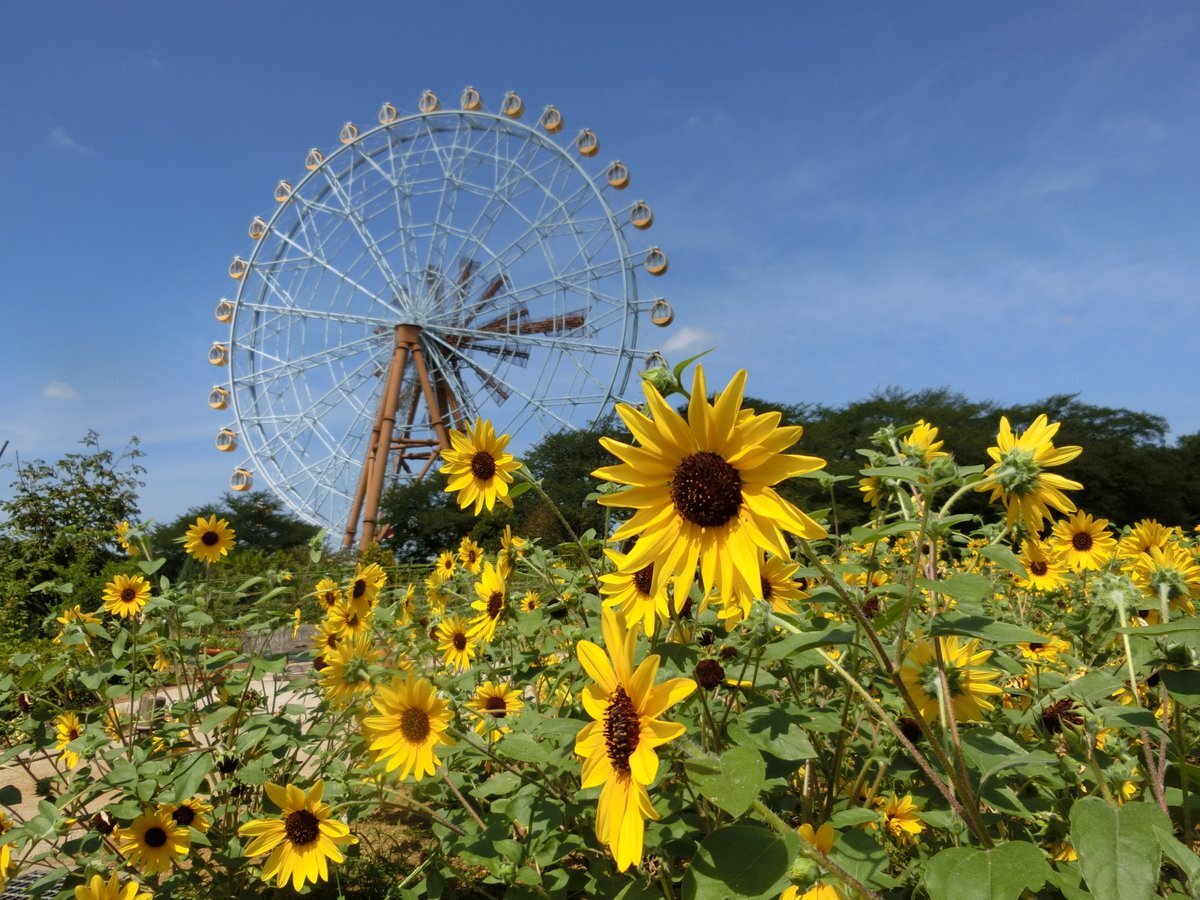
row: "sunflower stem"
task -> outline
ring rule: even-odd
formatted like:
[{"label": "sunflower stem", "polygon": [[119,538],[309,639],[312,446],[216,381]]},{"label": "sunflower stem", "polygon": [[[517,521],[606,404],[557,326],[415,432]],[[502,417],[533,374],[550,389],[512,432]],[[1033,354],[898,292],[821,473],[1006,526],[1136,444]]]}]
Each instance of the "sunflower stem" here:
[{"label": "sunflower stem", "polygon": [[599,579],[588,552],[584,547],[580,538],[562,513],[558,506],[547,494],[541,484],[523,464],[519,473],[544,502],[548,505],[570,538],[579,548],[583,560],[591,576],[594,588],[598,590],[599,584]]},{"label": "sunflower stem", "polygon": [[445,764],[442,764],[440,772],[440,776],[462,806],[474,820],[479,827],[481,831],[486,831],[486,826],[483,820],[479,814],[454,784],[450,778]]}]

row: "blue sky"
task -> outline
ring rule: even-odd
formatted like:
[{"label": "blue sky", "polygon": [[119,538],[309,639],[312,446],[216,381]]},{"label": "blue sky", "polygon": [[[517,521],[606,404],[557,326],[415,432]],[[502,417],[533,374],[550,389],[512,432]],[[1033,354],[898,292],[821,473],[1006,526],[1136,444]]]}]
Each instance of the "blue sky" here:
[{"label": "blue sky", "polygon": [[160,3],[9,3],[0,7],[0,243],[5,281],[0,442],[11,441],[4,460],[66,453],[90,427],[114,448],[136,433],[147,453],[143,513],[164,520],[223,492],[231,461],[210,448],[221,419],[204,404],[214,376],[204,352],[221,334],[211,309],[229,290],[229,257],[247,249],[246,222],[269,209],[276,180],[298,175],[308,146],[333,147],[343,121],[369,122],[384,99],[409,112],[426,87],[451,100],[469,83],[493,101],[512,88],[536,111],[549,102],[600,134],[603,148],[626,162],[656,217],[654,234],[672,260],[660,287],[676,307],[676,323],[650,337],[674,359],[713,344],[710,385],[746,366],[752,394],[781,401],[841,404],[883,387],[950,387],[973,398],[1022,403],[1060,392],[1163,415],[1178,435],[1200,431],[1200,394],[1192,385],[1200,278],[1200,53],[1200,7],[1189,3],[660,4]]}]

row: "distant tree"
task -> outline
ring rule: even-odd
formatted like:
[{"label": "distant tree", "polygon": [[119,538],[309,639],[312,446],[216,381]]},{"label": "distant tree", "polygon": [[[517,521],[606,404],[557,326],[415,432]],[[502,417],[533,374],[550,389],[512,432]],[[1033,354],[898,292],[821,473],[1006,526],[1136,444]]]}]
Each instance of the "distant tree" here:
[{"label": "distant tree", "polygon": [[391,526],[391,533],[383,542],[384,546],[391,548],[400,562],[417,562],[429,560],[445,549],[456,548],[464,535],[471,534],[478,524],[471,508],[461,511],[451,494],[445,492],[445,478],[434,472],[421,480],[393,486],[386,491],[380,503],[380,518]]},{"label": "distant tree", "polygon": [[76,596],[85,608],[98,605],[99,587],[94,583],[106,565],[122,556],[116,543],[114,529],[117,523],[138,516],[138,494],[144,469],[138,462],[143,455],[134,436],[120,453],[100,447],[99,436],[90,430],[80,442],[86,450],[69,453],[51,464],[40,460],[17,464],[11,499],[0,501],[0,626],[11,637],[36,634],[45,615],[62,603],[59,595],[35,588],[46,582],[72,582]]},{"label": "distant tree", "polygon": [[[525,461],[534,476],[540,479],[545,490],[577,535],[594,528],[598,534],[604,533],[605,509],[585,499],[601,483],[591,475],[595,469],[619,462],[599,444],[599,438],[610,431],[588,430],[562,431],[547,435],[526,454]],[[540,538],[546,543],[556,543],[568,540],[569,536],[552,511],[545,509],[545,504],[531,492],[522,497],[521,534]],[[614,435],[620,440],[629,440],[628,435]]]}]

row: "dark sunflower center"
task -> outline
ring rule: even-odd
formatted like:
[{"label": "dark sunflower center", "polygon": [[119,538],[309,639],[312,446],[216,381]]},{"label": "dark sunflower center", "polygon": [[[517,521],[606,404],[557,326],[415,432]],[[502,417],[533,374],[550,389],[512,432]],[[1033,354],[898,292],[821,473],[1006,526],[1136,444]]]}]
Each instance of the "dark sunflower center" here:
[{"label": "dark sunflower center", "polygon": [[641,594],[648,596],[651,594],[653,581],[654,567],[654,563],[650,563],[637,572],[633,577],[633,581],[636,588]]},{"label": "dark sunflower center", "polygon": [[496,467],[494,457],[489,453],[485,451],[478,451],[472,457],[470,466],[472,472],[478,479],[486,481],[493,478],[496,471]]},{"label": "dark sunflower center", "polygon": [[773,595],[774,589],[771,583],[765,575],[760,575],[761,593],[761,599],[765,601],[769,601]]},{"label": "dark sunflower center", "polygon": [[613,769],[620,775],[628,776],[630,772],[629,757],[637,748],[640,736],[640,718],[632,701],[623,687],[618,686],[616,690],[610,697],[603,721],[603,730],[608,756]]},{"label": "dark sunflower center", "polygon": [[154,826],[147,829],[144,835],[144,842],[148,847],[157,849],[163,846],[167,843],[167,835],[164,829],[158,826]]},{"label": "dark sunflower center", "polygon": [[1080,532],[1073,535],[1072,540],[1072,545],[1075,550],[1085,552],[1092,549],[1094,543],[1091,534],[1087,532]]},{"label": "dark sunflower center", "polygon": [[431,730],[431,723],[428,715],[424,710],[409,706],[400,716],[400,729],[403,736],[409,743],[420,744],[425,741]]},{"label": "dark sunflower center", "polygon": [[186,805],[179,805],[171,814],[172,819],[179,825],[183,827],[187,827],[195,820],[196,814],[192,808]]},{"label": "dark sunflower center", "polygon": [[121,591],[121,601],[128,603],[133,601],[137,595],[137,592],[132,588],[127,587]]},{"label": "dark sunflower center", "polygon": [[738,471],[719,455],[710,451],[703,451],[684,458],[675,471],[670,482],[670,495],[676,509],[685,519],[702,527],[714,527],[724,525],[737,516],[742,503],[741,480]]},{"label": "dark sunflower center", "polygon": [[454,633],[451,639],[451,642],[455,650],[461,652],[466,649],[468,641],[466,634],[460,631]]},{"label": "dark sunflower center", "polygon": [[1029,565],[1030,574],[1041,577],[1046,575],[1048,571],[1048,563],[1043,560],[1034,560]]},{"label": "dark sunflower center", "polygon": [[499,591],[493,591],[488,598],[487,613],[488,617],[492,619],[498,618],[502,609],[503,603],[503,593]]},{"label": "dark sunflower center", "polygon": [[485,707],[488,713],[496,717],[505,717],[507,712],[507,705],[504,698],[496,696],[489,696],[485,702]]},{"label": "dark sunflower center", "polygon": [[356,627],[359,623],[359,618],[357,614],[352,613],[347,616],[345,621],[348,628],[352,628]]},{"label": "dark sunflower center", "polygon": [[467,564],[472,565],[476,562],[476,551],[472,550],[468,551],[467,558]]},{"label": "dark sunflower center", "polygon": [[310,811],[306,809],[300,809],[289,814],[285,820],[285,833],[287,838],[293,845],[304,846],[315,842],[319,835],[319,819]]},{"label": "dark sunflower center", "polygon": [[218,534],[214,531],[206,531],[201,537],[201,542],[207,546],[214,546],[219,542],[220,538]]},{"label": "dark sunflower center", "polygon": [[1030,642],[1029,647],[1031,651],[1036,652],[1044,649],[1046,645],[1044,643],[1036,642]]},{"label": "dark sunflower center", "polygon": [[329,607],[336,605],[337,599],[335,594],[331,591],[327,591],[322,596],[322,600],[325,605]]},{"label": "dark sunflower center", "polygon": [[367,583],[365,579],[361,578],[355,580],[352,590],[352,596],[356,599],[363,597],[367,591]]},{"label": "dark sunflower center", "polygon": [[67,730],[67,734],[69,741],[73,741],[79,738],[80,734],[79,729],[72,727]]}]

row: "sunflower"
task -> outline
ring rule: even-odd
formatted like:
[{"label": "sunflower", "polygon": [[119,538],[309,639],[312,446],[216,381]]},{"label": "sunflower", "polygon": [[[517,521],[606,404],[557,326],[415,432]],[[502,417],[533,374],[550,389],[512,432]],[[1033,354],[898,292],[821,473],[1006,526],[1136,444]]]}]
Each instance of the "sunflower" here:
[{"label": "sunflower", "polygon": [[1043,636],[1044,640],[1033,642],[1021,642],[1016,644],[1022,659],[1040,666],[1050,665],[1056,663],[1060,655],[1069,653],[1071,649],[1070,643],[1060,638],[1053,636]]},{"label": "sunflower", "polygon": [[211,515],[207,520],[199,516],[195,523],[187,529],[183,539],[185,552],[197,560],[206,563],[217,562],[233,548],[235,535],[227,520]]},{"label": "sunflower", "polygon": [[414,585],[408,584],[401,596],[396,615],[396,624],[402,627],[408,626],[412,621],[415,611],[415,598],[416,594]]},{"label": "sunflower", "polygon": [[448,579],[453,576],[457,568],[457,560],[454,552],[448,550],[443,552],[439,555],[434,568],[434,574],[443,580]]},{"label": "sunflower", "polygon": [[119,879],[119,875],[113,872],[106,883],[101,875],[93,875],[87,882],[74,888],[74,900],[152,900],[152,892],[142,890],[137,881],[128,881],[122,884]]},{"label": "sunflower", "polygon": [[1134,524],[1128,533],[1120,539],[1118,549],[1119,555],[1124,558],[1135,559],[1140,555],[1148,552],[1151,547],[1158,547],[1164,550],[1177,535],[1177,530],[1163,525],[1152,519],[1143,519]]},{"label": "sunflower", "polygon": [[364,567],[359,563],[356,567],[355,574],[345,592],[348,599],[370,607],[374,605],[382,588],[386,585],[388,576],[381,566],[375,563],[371,563]]},{"label": "sunflower", "polygon": [[262,881],[269,882],[274,879],[277,888],[281,888],[290,880],[294,891],[300,891],[308,881],[315,883],[328,880],[328,862],[340,863],[345,860],[340,847],[357,842],[347,825],[333,818],[330,806],[322,801],[324,783],[319,778],[307,793],[292,783],[285,786],[269,783],[263,786],[269,798],[280,810],[279,816],[252,820],[238,827],[239,835],[255,838],[245,850],[245,856],[256,856],[271,852],[262,869]]},{"label": "sunflower", "polygon": [[1009,526],[1021,519],[1031,533],[1039,532],[1044,521],[1052,518],[1051,507],[1063,513],[1072,513],[1076,508],[1062,491],[1083,489],[1080,483],[1046,471],[1050,467],[1060,466],[1076,458],[1083,450],[1078,446],[1054,447],[1052,440],[1062,423],[1049,424],[1046,414],[1041,414],[1019,437],[1015,436],[1006,417],[1002,417],[996,446],[987,448],[994,464],[985,471],[986,480],[975,488],[980,491],[992,490],[990,501],[1001,500],[1006,508],[1006,519]]},{"label": "sunflower", "polygon": [[433,615],[442,615],[445,609],[446,604],[451,597],[444,580],[435,572],[425,579],[425,599]]},{"label": "sunflower", "polygon": [[1167,603],[1174,607],[1182,609],[1192,616],[1195,612],[1194,600],[1200,599],[1200,567],[1187,549],[1177,544],[1169,544],[1165,549],[1153,545],[1129,566],[1131,579],[1149,597],[1159,602],[1165,593]]},{"label": "sunflower", "polygon": [[319,580],[315,586],[314,593],[317,600],[326,613],[333,609],[342,598],[342,593],[333,579],[326,577]]},{"label": "sunflower", "polygon": [[[818,882],[807,889],[794,885],[787,886],[778,900],[843,900],[844,894],[832,885]],[[827,822],[814,831],[812,824],[804,823],[797,828],[797,833],[802,840],[822,853],[827,855],[832,851],[835,835],[831,824]]]},{"label": "sunflower", "polygon": [[[16,872],[16,865],[12,862],[11,853],[11,845],[7,843],[0,843],[0,891],[3,891],[9,877]],[[13,821],[0,809],[0,840],[4,839],[3,835],[13,827]]]},{"label": "sunflower", "polygon": [[325,621],[326,630],[335,631],[342,640],[353,639],[360,634],[369,634],[371,630],[373,621],[373,609],[366,602],[343,599],[327,614]]},{"label": "sunflower", "polygon": [[594,720],[578,732],[574,752],[583,758],[581,788],[601,787],[595,830],[597,838],[610,849],[620,872],[641,862],[644,832],[644,818],[659,819],[646,788],[656,780],[659,761],[654,749],[684,734],[684,725],[658,719],[671,706],[691,695],[697,683],[687,678],[674,678],[654,686],[660,657],[651,653],[634,670],[633,661],[636,630],[625,630],[612,609],[602,608],[602,630],[608,653],[590,641],[580,641],[577,646],[578,660],[595,684],[585,686],[581,696],[585,709]]},{"label": "sunflower", "polygon": [[147,580],[142,575],[116,575],[113,580],[107,583],[102,594],[105,610],[112,614],[125,618],[137,615],[149,600],[151,588]]},{"label": "sunflower", "polygon": [[133,529],[131,525],[126,519],[117,524],[115,528],[117,543],[130,558],[134,558],[138,556],[139,551],[137,546],[130,540],[129,535]]},{"label": "sunflower", "polygon": [[872,507],[879,507],[885,500],[887,494],[882,480],[875,476],[866,476],[859,479],[858,483],[860,492],[864,495],[862,499]]},{"label": "sunflower", "polygon": [[638,538],[624,562],[624,570],[634,574],[653,561],[656,584],[666,577],[674,580],[675,597],[688,597],[698,564],[706,593],[716,591],[722,603],[737,593],[753,594],[760,588],[759,548],[783,557],[788,555],[783,530],[814,540],[826,536],[823,528],[773,490],[772,484],[823,467],[823,459],[782,453],[802,437],[802,427],[781,427],[778,411],[759,415],[741,407],[746,373],[740,370],[712,404],[708,401],[702,366],[696,366],[687,420],[674,411],[649,382],[642,382],[652,418],[625,404],[617,404],[618,412],[641,446],[628,445],[602,436],[600,444],[622,462],[593,472],[601,480],[629,485],[630,489],[600,496],[601,505],[633,508],[635,512],[612,536],[613,542]]},{"label": "sunflower", "polygon": [[327,621],[318,624],[315,629],[310,640],[310,647],[322,658],[336,649],[342,640],[338,631],[330,626]]},{"label": "sunflower", "polygon": [[436,771],[438,763],[435,751],[438,744],[452,746],[455,742],[446,734],[451,718],[448,702],[438,697],[435,686],[428,680],[411,675],[402,680],[397,678],[388,685],[378,687],[371,701],[379,714],[365,716],[362,727],[370,749],[377,761],[385,761],[387,772],[400,768],[400,780],[406,780],[410,773],[419,781]]},{"label": "sunflower", "polygon": [[509,435],[496,436],[492,422],[479,417],[467,433],[456,430],[449,431],[452,448],[442,450],[441,455],[444,461],[441,471],[447,478],[446,492],[455,494],[459,506],[464,509],[473,503],[476,516],[486,507],[491,512],[497,500],[511,508],[512,503],[508,495],[513,473],[521,467],[521,463],[504,450],[510,439]]},{"label": "sunflower", "polygon": [[464,704],[478,716],[474,731],[481,736],[488,736],[490,742],[495,742],[511,730],[506,723],[507,718],[520,712],[523,708],[520,691],[513,688],[510,682],[495,683],[489,680],[477,687],[474,696]]},{"label": "sunflower", "polygon": [[81,736],[83,732],[82,726],[77,715],[71,711],[60,715],[55,718],[56,740],[56,748],[64,765],[69,769],[73,769],[79,762],[80,758],[78,751],[68,748],[70,744]]},{"label": "sunflower", "polygon": [[319,672],[319,682],[332,706],[344,709],[358,696],[369,691],[371,687],[370,666],[378,660],[378,652],[374,646],[371,634],[367,632],[358,634],[340,642],[336,648],[322,655],[324,665]]},{"label": "sunflower", "polygon": [[668,604],[668,588],[665,581],[655,586],[653,577],[654,569],[653,562],[632,573],[622,571],[625,555],[610,549],[605,549],[605,553],[615,565],[615,571],[600,576],[600,589],[604,606],[615,608],[622,618],[625,627],[632,628],[641,625],[647,638],[652,635],[656,620],[667,621],[670,616]]},{"label": "sunflower", "polygon": [[928,465],[935,459],[947,457],[948,453],[940,449],[944,442],[938,439],[938,428],[930,425],[921,418],[914,427],[899,440],[900,453],[906,465]]},{"label": "sunflower", "polygon": [[1065,563],[1075,570],[1098,570],[1112,557],[1117,545],[1116,540],[1108,530],[1109,521],[1080,511],[1054,524],[1050,544],[1062,553]]},{"label": "sunflower", "polygon": [[760,557],[760,590],[750,597],[735,597],[732,602],[726,603],[717,615],[724,621],[726,629],[730,629],[749,616],[753,599],[761,599],[770,603],[773,613],[794,615],[796,611],[791,604],[806,599],[809,595],[802,584],[791,577],[801,566],[788,558],[770,557]]},{"label": "sunflower", "polygon": [[491,563],[485,563],[480,581],[474,585],[478,599],[470,607],[480,612],[470,623],[470,636],[480,644],[487,644],[493,637],[498,623],[505,610],[506,590],[505,580]]},{"label": "sunflower", "polygon": [[541,607],[541,602],[539,592],[532,590],[528,590],[522,597],[519,602],[519,608],[522,612],[529,613],[534,611]]},{"label": "sunflower", "polygon": [[435,637],[438,642],[437,649],[442,652],[445,664],[454,667],[459,673],[468,669],[476,653],[477,643],[470,635],[468,624],[464,618],[456,615],[451,615],[438,624],[435,630]]},{"label": "sunflower", "polygon": [[506,524],[501,536],[501,548],[497,557],[497,564],[506,579],[510,577],[516,561],[521,555],[526,541],[522,538],[513,535],[512,526]]},{"label": "sunflower", "polygon": [[1068,569],[1060,554],[1040,545],[1036,540],[1026,539],[1020,559],[1028,574],[1026,578],[1016,577],[1015,582],[1018,587],[1030,590],[1043,591],[1057,590],[1066,586]]},{"label": "sunflower", "polygon": [[[973,638],[962,644],[956,635],[938,639],[953,713],[958,722],[976,721],[982,718],[983,710],[994,709],[989,696],[1003,693],[1003,688],[993,682],[1001,673],[982,665],[992,656],[992,650],[979,650],[979,640]],[[925,720],[931,722],[939,718],[941,711],[939,700],[941,685],[936,661],[934,639],[927,638],[910,647],[899,672],[904,684]]]},{"label": "sunflower", "polygon": [[[85,627],[90,624],[100,624],[100,619],[91,613],[82,610],[81,606],[77,604],[64,610],[60,616],[56,617],[55,621],[59,623],[61,627],[60,633],[53,639],[53,643],[60,643],[66,635],[69,628],[74,625]],[[85,641],[87,636],[85,632]]]},{"label": "sunflower", "polygon": [[121,828],[117,830],[118,851],[128,858],[129,863],[144,874],[153,874],[168,871],[176,861],[186,856],[190,847],[190,834],[187,828],[178,824],[170,814],[159,809],[146,808],[133,822],[129,828]]},{"label": "sunflower", "polygon": [[207,803],[198,797],[191,797],[177,804],[162,804],[158,805],[158,811],[168,816],[179,826],[183,828],[193,828],[205,834],[211,826],[211,819],[209,815],[213,809],[212,805]]},{"label": "sunflower", "polygon": [[910,794],[900,798],[893,792],[890,797],[879,796],[874,803],[880,808],[882,825],[898,846],[911,846],[917,842],[917,837],[926,827],[917,807]]},{"label": "sunflower", "polygon": [[458,552],[458,560],[467,572],[474,575],[479,573],[483,559],[483,549],[471,539],[469,535],[462,538]]}]

